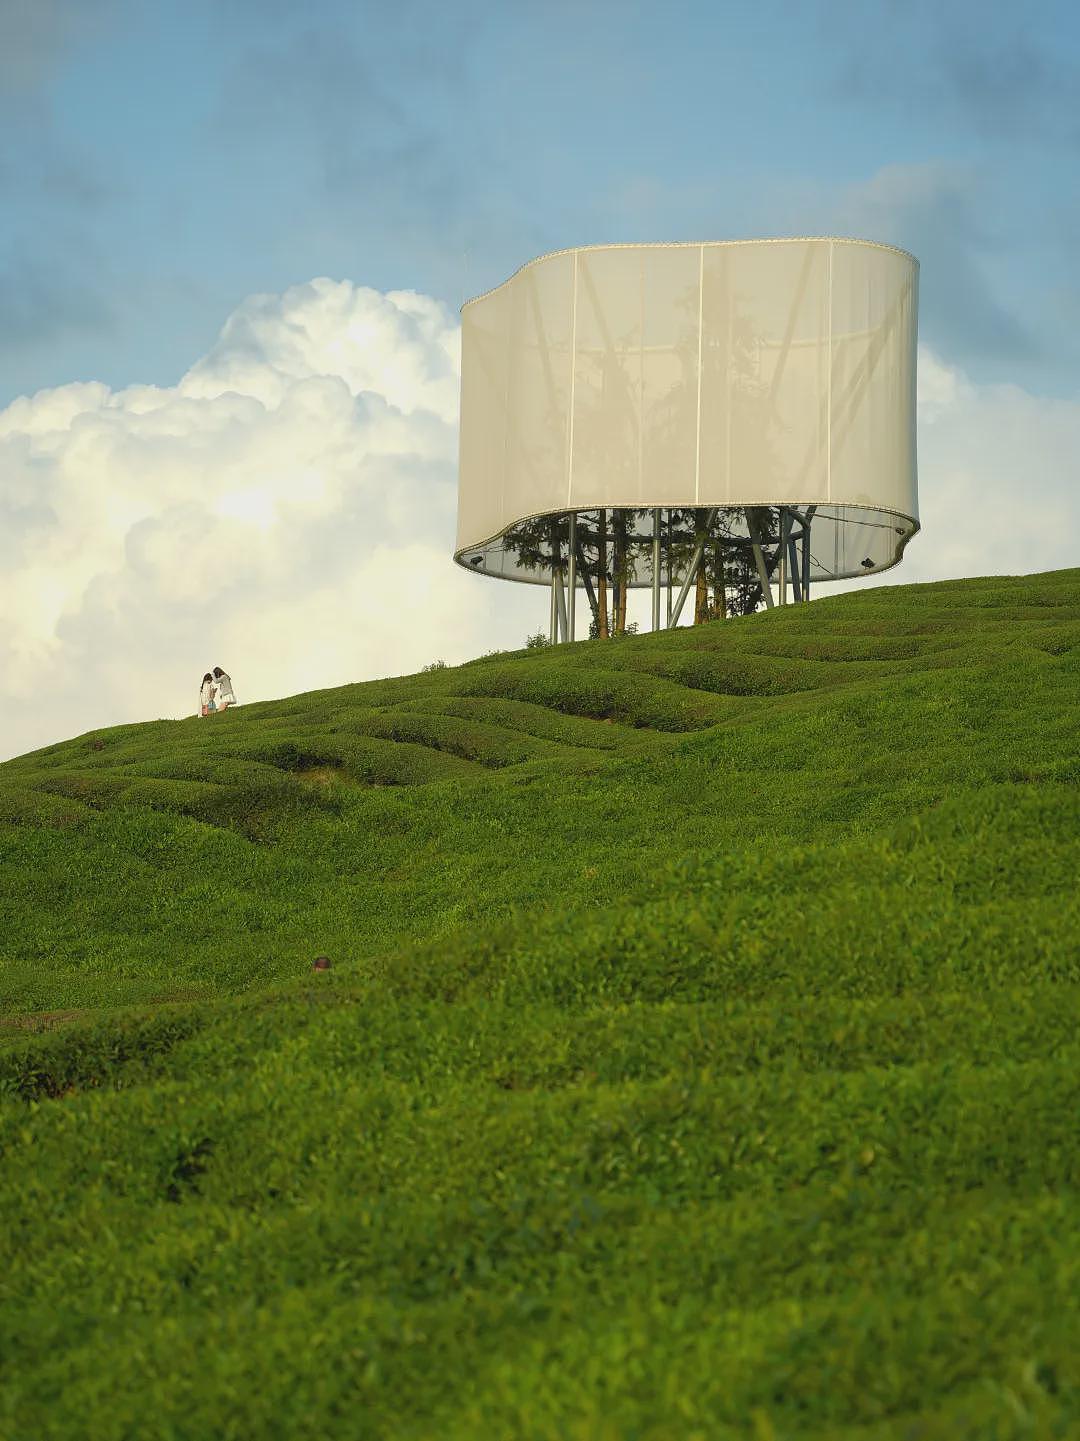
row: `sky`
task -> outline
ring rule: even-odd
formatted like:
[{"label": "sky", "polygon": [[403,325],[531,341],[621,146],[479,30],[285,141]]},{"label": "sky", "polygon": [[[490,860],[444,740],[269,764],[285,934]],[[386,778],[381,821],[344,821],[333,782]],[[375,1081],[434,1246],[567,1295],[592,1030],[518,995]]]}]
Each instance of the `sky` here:
[{"label": "sky", "polygon": [[911,249],[921,261],[919,446],[922,531],[884,584],[1080,565],[1080,8],[1069,4],[778,3],[474,3],[199,0],[0,0],[0,758],[111,723],[191,713],[204,669],[224,664],[243,702],[393,673],[515,645],[547,622],[543,593],[461,573],[453,564],[459,306],[541,252],[582,243],[831,234],[873,238]]}]

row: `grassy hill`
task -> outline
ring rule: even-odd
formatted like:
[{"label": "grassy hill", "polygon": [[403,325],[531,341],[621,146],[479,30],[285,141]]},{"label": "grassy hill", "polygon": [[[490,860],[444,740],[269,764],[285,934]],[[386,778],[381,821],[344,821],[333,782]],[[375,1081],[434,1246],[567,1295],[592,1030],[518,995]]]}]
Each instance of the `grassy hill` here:
[{"label": "grassy hill", "polygon": [[101,730],[0,767],[0,1438],[170,1438],[744,1438],[1062,1438],[1080,1435],[1080,894],[1080,572],[874,590],[678,632],[489,657],[460,667],[245,707],[218,717]]}]

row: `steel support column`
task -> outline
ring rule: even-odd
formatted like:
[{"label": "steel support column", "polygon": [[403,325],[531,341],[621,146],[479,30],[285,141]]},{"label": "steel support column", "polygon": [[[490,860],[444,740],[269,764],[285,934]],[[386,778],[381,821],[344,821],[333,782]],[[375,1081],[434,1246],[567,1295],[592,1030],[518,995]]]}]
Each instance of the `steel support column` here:
[{"label": "steel support column", "polygon": [[593,621],[598,624],[599,612],[597,599],[590,574],[586,564],[580,540],[576,540],[575,549],[577,568],[580,572],[587,599],[592,613]]},{"label": "steel support column", "polygon": [[572,643],[575,639],[576,621],[577,557],[576,512],[571,512],[569,516],[568,565],[568,641]]},{"label": "steel support column", "polygon": [[659,508],[655,508],[653,514],[652,571],[652,630],[657,632],[660,628],[661,555],[661,513]]},{"label": "steel support column", "polygon": [[564,643],[568,638],[569,633],[568,628],[567,603],[564,582],[564,568],[560,566],[555,571],[558,627],[561,633],[560,638]]},{"label": "steel support column", "polygon": [[791,580],[793,601],[799,603],[803,600],[801,573],[796,538],[789,538],[786,551]]},{"label": "steel support column", "polygon": [[781,506],[779,510],[779,543],[778,558],[779,564],[778,573],[779,595],[779,603],[784,606],[787,602],[788,545],[792,524],[792,516],[787,507]]},{"label": "steel support column", "polygon": [[680,591],[669,626],[671,628],[677,626],[690,587],[696,580],[697,573],[708,537],[708,533],[715,521],[718,508],[714,507],[708,514],[701,534],[694,551],[687,574]]},{"label": "steel support column", "polygon": [[765,560],[761,529],[757,516],[749,506],[746,510],[747,524],[752,543],[752,550],[766,606],[770,610],[774,604],[768,568]]},{"label": "steel support column", "polygon": [[803,517],[803,529],[801,545],[802,551],[801,561],[802,565],[802,595],[804,603],[810,600],[810,577],[811,555],[810,551],[811,523],[817,507],[809,505]]}]

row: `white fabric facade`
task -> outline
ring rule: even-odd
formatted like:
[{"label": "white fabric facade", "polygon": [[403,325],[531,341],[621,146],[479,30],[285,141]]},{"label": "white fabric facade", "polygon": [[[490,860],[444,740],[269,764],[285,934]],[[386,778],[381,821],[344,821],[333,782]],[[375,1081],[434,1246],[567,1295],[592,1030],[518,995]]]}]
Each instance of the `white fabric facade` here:
[{"label": "white fabric facade", "polygon": [[[918,263],[910,254],[872,241],[817,239],[585,247],[530,261],[508,281],[462,308],[462,374],[457,560],[466,567],[519,580],[547,583],[545,575],[523,570],[499,541],[508,528],[533,517],[608,508],[813,506],[811,576],[818,580],[858,575],[894,564],[918,527],[915,415]],[[630,583],[650,583],[642,570]]]}]

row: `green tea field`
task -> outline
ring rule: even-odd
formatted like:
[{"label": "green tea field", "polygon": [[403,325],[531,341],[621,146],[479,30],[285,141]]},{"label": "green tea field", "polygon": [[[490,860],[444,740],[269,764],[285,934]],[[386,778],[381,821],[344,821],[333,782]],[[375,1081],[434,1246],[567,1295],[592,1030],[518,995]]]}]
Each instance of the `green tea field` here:
[{"label": "green tea field", "polygon": [[494,655],[459,666],[194,717],[97,731],[0,765],[0,1437],[5,1441],[382,1441],[1067,1441],[1080,1428],[1080,570],[868,590],[672,632]]}]

